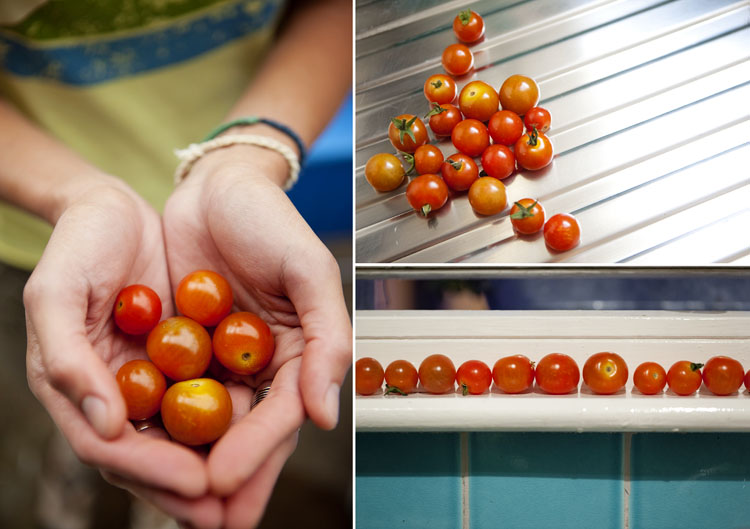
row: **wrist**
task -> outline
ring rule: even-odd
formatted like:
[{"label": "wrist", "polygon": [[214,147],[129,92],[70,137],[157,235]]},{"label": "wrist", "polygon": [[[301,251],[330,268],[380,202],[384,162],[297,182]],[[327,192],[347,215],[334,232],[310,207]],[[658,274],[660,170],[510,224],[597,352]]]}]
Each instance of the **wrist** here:
[{"label": "wrist", "polygon": [[93,169],[93,171],[78,173],[63,180],[55,186],[49,196],[49,200],[42,207],[41,216],[54,225],[62,214],[72,205],[88,196],[93,191],[101,189],[118,189],[122,191],[129,190],[128,186],[118,178],[103,172]]}]

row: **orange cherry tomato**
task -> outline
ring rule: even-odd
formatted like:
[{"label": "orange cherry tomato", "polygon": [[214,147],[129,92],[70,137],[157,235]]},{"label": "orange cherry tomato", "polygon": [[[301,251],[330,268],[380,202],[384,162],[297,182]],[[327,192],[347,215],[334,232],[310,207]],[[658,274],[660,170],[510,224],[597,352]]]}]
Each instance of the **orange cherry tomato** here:
[{"label": "orange cherry tomato", "polygon": [[574,359],[567,355],[559,353],[552,353],[543,357],[537,364],[535,373],[536,383],[542,391],[552,394],[566,394],[576,390],[580,377],[580,372],[577,364]]},{"label": "orange cherry tomato", "polygon": [[442,164],[441,170],[443,179],[450,189],[457,191],[463,191],[470,188],[474,181],[477,180],[479,172],[477,165],[472,158],[464,154],[457,153],[448,157]]},{"label": "orange cherry tomato", "polygon": [[488,131],[494,143],[509,146],[513,146],[522,137],[524,130],[524,124],[520,117],[514,112],[507,110],[500,110],[492,115],[488,123]]},{"label": "orange cherry tomato", "polygon": [[442,55],[442,64],[444,68],[449,74],[459,76],[467,73],[474,67],[474,58],[470,49],[466,46],[462,44],[452,44],[445,48]]},{"label": "orange cherry tomato", "polygon": [[258,315],[248,312],[237,312],[229,315],[223,319],[215,329],[212,342],[214,354],[219,362],[232,372],[243,375],[254,375],[266,367],[272,359],[275,348],[275,340],[269,327]]},{"label": "orange cherry tomato", "polygon": [[513,153],[507,146],[499,144],[494,144],[488,146],[483,152],[481,156],[482,169],[490,176],[501,180],[510,176],[515,171],[515,157]]},{"label": "orange cherry tomato", "polygon": [[525,391],[531,387],[534,381],[535,375],[534,363],[527,357],[523,355],[515,355],[501,358],[495,364],[492,372],[494,381],[497,388],[506,393],[515,394]]},{"label": "orange cherry tomato", "polygon": [[538,86],[534,80],[528,77],[520,75],[512,75],[504,81],[499,91],[499,96],[501,105],[504,110],[509,110],[521,116],[525,114],[532,108],[536,106],[539,99],[539,90]]},{"label": "orange cherry tomato", "polygon": [[711,358],[705,363],[702,374],[703,382],[710,391],[716,395],[723,396],[729,395],[738,391],[742,384],[744,379],[744,369],[740,362],[732,358],[724,356],[716,356]]},{"label": "orange cherry tomato", "polygon": [[481,215],[494,215],[504,210],[507,204],[506,189],[505,185],[496,178],[488,177],[483,177],[474,181],[471,185],[468,195],[469,201],[472,208],[475,212]]},{"label": "orange cherry tomato", "polygon": [[212,379],[204,378],[198,378],[175,383],[166,392],[162,401],[161,414],[165,429],[174,440],[189,446],[195,446],[210,443],[222,436],[228,430],[232,416],[232,402],[229,393],[223,384]]},{"label": "orange cherry tomato", "polygon": [[667,373],[667,383],[670,389],[678,395],[684,396],[691,395],[697,391],[700,387],[702,382],[701,369],[704,364],[687,361],[678,361],[672,365]]},{"label": "orange cherry tomato", "polygon": [[552,145],[549,139],[542,133],[534,131],[524,134],[515,144],[515,154],[519,165],[528,170],[539,170],[548,165],[552,160],[554,154]]},{"label": "orange cherry tomato", "polygon": [[145,334],[155,327],[161,317],[162,305],[159,296],[152,289],[144,285],[137,284],[127,286],[120,291],[116,298],[113,313],[115,324],[125,333],[135,335]]},{"label": "orange cherry tomato", "polygon": [[552,249],[558,251],[567,251],[573,248],[579,244],[581,235],[580,225],[574,216],[565,213],[553,215],[544,226],[544,238],[547,245]]},{"label": "orange cherry tomato", "polygon": [[584,382],[594,393],[601,394],[611,394],[615,393],[624,387],[628,379],[628,369],[625,360],[620,356],[612,352],[600,352],[589,357],[586,361],[583,368],[583,378]]},{"label": "orange cherry tomato", "polygon": [[492,381],[492,375],[490,369],[484,362],[477,360],[469,360],[460,365],[456,373],[456,381],[464,396],[468,394],[477,395],[481,394],[488,390]]},{"label": "orange cherry tomato", "polygon": [[427,144],[418,147],[413,156],[414,167],[418,174],[437,173],[441,170],[441,167],[444,160],[444,156],[441,150],[434,145]]},{"label": "orange cherry tomato", "polygon": [[456,372],[454,364],[447,356],[440,354],[433,354],[424,359],[420,365],[418,372],[420,381],[425,391],[435,394],[442,394],[453,390],[455,386],[455,380]]},{"label": "orange cherry tomato", "polygon": [[482,81],[473,81],[464,86],[459,95],[459,107],[463,115],[467,118],[476,119],[483,122],[488,121],[494,113],[498,112],[499,102],[499,96],[492,86]]},{"label": "orange cherry tomato", "polygon": [[546,133],[549,129],[551,124],[551,117],[548,111],[541,107],[533,107],[524,115],[524,124],[527,130],[531,131],[536,128],[540,132]]},{"label": "orange cherry tomato", "polygon": [[395,155],[388,153],[379,153],[372,156],[368,161],[365,167],[365,177],[368,182],[376,191],[383,192],[387,192],[397,188],[401,185],[405,178],[405,171],[401,162]]},{"label": "orange cherry tomato", "polygon": [[524,198],[514,203],[514,205],[511,209],[510,214],[511,224],[518,233],[526,235],[536,233],[541,230],[544,224],[545,216],[545,212],[542,206],[537,200],[529,198]]},{"label": "orange cherry tomato", "polygon": [[455,126],[451,134],[451,140],[456,149],[465,154],[472,157],[479,157],[490,144],[489,134],[486,126],[478,120],[472,119],[464,119]]},{"label": "orange cherry tomato", "polygon": [[385,370],[386,394],[393,393],[398,393],[402,395],[410,394],[414,392],[418,383],[418,374],[414,365],[407,361],[403,360],[397,360],[390,363]]},{"label": "orange cherry tomato", "polygon": [[444,104],[440,105],[432,103],[432,109],[427,115],[429,118],[429,126],[436,135],[441,136],[450,136],[456,125],[462,121],[463,117],[458,107],[451,104]]},{"label": "orange cherry tomato", "polygon": [[407,187],[406,194],[407,199],[412,208],[420,212],[423,216],[427,216],[431,212],[440,208],[448,201],[448,187],[441,177],[435,174],[425,174],[419,176],[411,181]]},{"label": "orange cherry tomato", "polygon": [[159,412],[163,396],[166,390],[166,381],[164,376],[154,364],[146,360],[136,359],[123,364],[115,376],[126,404],[128,419],[133,420],[146,420]]},{"label": "orange cherry tomato", "polygon": [[649,395],[653,395],[662,392],[667,382],[667,373],[661,365],[655,362],[644,362],[637,367],[634,373],[633,380],[634,385],[642,394]]},{"label": "orange cherry tomato", "polygon": [[428,139],[427,131],[425,126],[421,119],[416,116],[409,114],[402,114],[391,120],[388,131],[389,139],[393,146],[399,151],[413,153],[418,147],[427,143]]},{"label": "orange cherry tomato", "polygon": [[468,9],[460,12],[455,18],[453,22],[453,30],[456,36],[461,42],[470,43],[478,41],[483,37],[485,30],[485,25],[482,17],[473,11]]},{"label": "orange cherry tomato", "polygon": [[184,316],[194,320],[204,326],[215,326],[231,311],[233,300],[231,288],[227,280],[221,275],[215,272],[207,270],[198,270],[187,275],[180,281],[175,294],[175,300],[177,308]]},{"label": "orange cherry tomato", "polygon": [[180,316],[175,316],[162,321],[149,333],[146,345],[147,354],[152,362],[158,367],[160,371],[173,380],[180,381],[199,377],[206,371],[211,359],[211,339],[207,331],[200,324],[189,318]]},{"label": "orange cherry tomato", "polygon": [[443,74],[436,74],[429,77],[425,82],[423,91],[428,101],[440,104],[447,104],[452,102],[455,98],[457,94],[457,87],[455,82],[450,76]]},{"label": "orange cherry tomato", "polygon": [[366,396],[374,393],[382,387],[384,376],[384,372],[381,364],[375,359],[371,357],[365,357],[357,360],[355,364],[355,390],[357,394]]}]

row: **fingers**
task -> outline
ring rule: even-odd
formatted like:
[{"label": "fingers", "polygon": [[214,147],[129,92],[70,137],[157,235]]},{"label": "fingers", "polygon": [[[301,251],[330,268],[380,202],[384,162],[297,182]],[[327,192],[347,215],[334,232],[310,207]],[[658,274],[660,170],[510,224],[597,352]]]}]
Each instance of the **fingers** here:
[{"label": "fingers", "polygon": [[300,359],[296,358],[286,363],[278,372],[268,395],[261,403],[230,427],[226,434],[214,445],[208,458],[208,472],[211,491],[220,496],[227,496],[234,493],[243,483],[253,475],[275,449],[280,444],[298,430],[305,418],[304,409],[299,394],[298,382]]}]

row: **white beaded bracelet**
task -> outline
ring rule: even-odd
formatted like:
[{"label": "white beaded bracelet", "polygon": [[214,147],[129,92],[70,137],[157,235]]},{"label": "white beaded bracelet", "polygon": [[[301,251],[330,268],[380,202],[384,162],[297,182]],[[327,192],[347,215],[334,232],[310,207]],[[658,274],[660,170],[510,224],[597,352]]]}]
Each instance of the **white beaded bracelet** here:
[{"label": "white beaded bracelet", "polygon": [[292,188],[298,179],[300,170],[299,158],[292,148],[276,139],[259,135],[225,135],[200,143],[190,144],[186,149],[176,149],[175,154],[181,161],[175,172],[174,179],[176,185],[183,181],[194,164],[207,153],[214,150],[238,144],[246,144],[258,146],[275,151],[282,155],[288,161],[290,173],[282,188],[286,191]]}]

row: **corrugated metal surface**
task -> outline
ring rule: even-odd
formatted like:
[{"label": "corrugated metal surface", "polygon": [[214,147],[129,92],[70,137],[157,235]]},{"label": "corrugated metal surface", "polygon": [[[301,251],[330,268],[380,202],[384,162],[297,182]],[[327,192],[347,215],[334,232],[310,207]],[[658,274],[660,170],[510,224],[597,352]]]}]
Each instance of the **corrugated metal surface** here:
[{"label": "corrugated metal surface", "polygon": [[[722,0],[606,0],[438,2],[381,0],[357,3],[356,124],[357,160],[356,185],[356,262],[461,262],[488,263],[549,262],[622,263],[644,265],[728,263],[750,265],[750,2]],[[362,176],[366,159],[378,152],[394,152],[385,135],[390,118],[405,112],[423,115],[429,109],[421,89],[428,75],[441,72],[440,55],[446,46],[456,41],[450,26],[457,11],[467,5],[485,17],[486,38],[474,46],[476,70],[458,80],[459,88],[477,78],[499,87],[507,76],[518,73],[534,77],[541,88],[541,104],[552,113],[551,137],[556,154],[553,164],[537,173],[522,171],[506,180],[509,202],[528,196],[541,200],[549,216],[559,212],[574,213],[582,224],[582,244],[567,253],[550,253],[540,235],[520,239],[514,233],[505,212],[493,217],[479,217],[472,211],[465,193],[455,195],[446,206],[426,220],[412,212],[404,196],[406,184],[391,193],[376,193]],[[456,152],[449,140],[437,143],[446,156]]]}]

